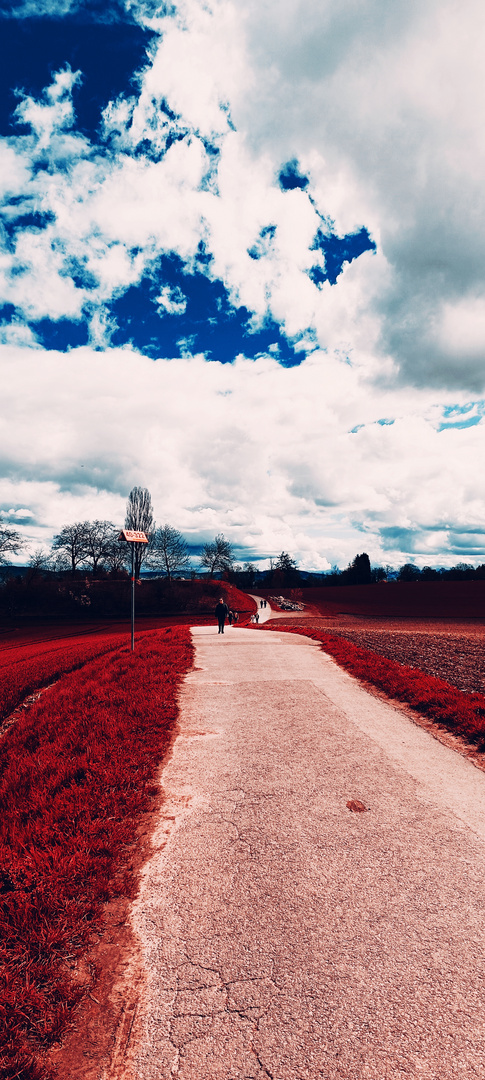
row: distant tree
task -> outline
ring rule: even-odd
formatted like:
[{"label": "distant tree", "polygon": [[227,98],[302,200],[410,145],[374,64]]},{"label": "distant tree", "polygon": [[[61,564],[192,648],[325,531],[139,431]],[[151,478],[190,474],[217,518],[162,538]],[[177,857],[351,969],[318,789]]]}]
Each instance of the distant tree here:
[{"label": "distant tree", "polygon": [[8,564],[9,560],[7,555],[14,554],[18,554],[26,544],[18,531],[3,524],[0,517],[0,564]]},{"label": "distant tree", "polygon": [[414,564],[406,563],[399,569],[398,576],[398,581],[404,582],[417,581],[420,579],[420,569]]},{"label": "distant tree", "polygon": [[167,575],[168,581],[172,580],[173,575],[190,568],[190,559],[186,542],[182,534],[177,530],[166,523],[165,525],[155,530],[150,556],[150,565],[160,569]]},{"label": "distant tree", "polygon": [[387,581],[387,572],[385,567],[380,566],[372,568],[371,573],[371,581],[375,583]]},{"label": "distant tree", "polygon": [[292,559],[288,553],[283,551],[278,557],[274,565],[273,576],[273,580],[274,584],[281,584],[285,586],[291,586],[297,584],[301,578],[297,566],[296,561]]},{"label": "distant tree", "polygon": [[355,556],[350,568],[352,579],[355,584],[367,584],[371,582],[371,571],[370,560],[368,554],[364,552]]},{"label": "distant tree", "polygon": [[100,568],[108,565],[113,543],[116,539],[119,531],[112,522],[105,520],[96,520],[92,522],[88,521],[83,522],[84,534],[84,556],[83,563],[88,564],[92,571],[94,577]]},{"label": "distant tree", "polygon": [[106,569],[110,572],[118,573],[125,570],[130,557],[129,545],[125,542],[118,540],[118,530],[116,529],[113,538],[108,546],[104,561]]},{"label": "distant tree", "polygon": [[53,539],[52,546],[53,552],[57,554],[57,558],[54,564],[59,568],[69,568],[74,576],[77,570],[84,562],[86,555],[86,547],[85,522],[78,522],[71,525],[64,526],[60,533],[56,534]]},{"label": "distant tree", "polygon": [[213,541],[208,543],[203,546],[201,558],[201,564],[203,568],[207,568],[210,578],[216,572],[222,572],[231,570],[234,562],[234,558],[232,546],[223,534],[218,534]]},{"label": "distant tree", "polygon": [[50,559],[49,554],[45,552],[43,548],[37,548],[30,554],[28,565],[34,572],[47,572],[50,568]]},{"label": "distant tree", "polygon": [[155,528],[151,496],[147,488],[135,486],[131,491],[128,497],[125,521],[125,528],[130,530],[143,531],[148,536],[149,544],[134,544],[134,566],[136,579],[140,576],[141,567],[149,555],[149,550]]},{"label": "distant tree", "polygon": [[476,576],[475,568],[471,564],[463,563],[458,563],[445,572],[445,577],[449,580],[473,580]]},{"label": "distant tree", "polygon": [[429,566],[424,566],[421,571],[420,576],[421,580],[425,581],[429,581],[440,580],[441,575],[438,570]]},{"label": "distant tree", "polygon": [[35,581],[48,574],[51,567],[51,561],[48,554],[42,548],[38,548],[29,556],[28,570],[25,579],[26,584],[30,585]]},{"label": "distant tree", "polygon": [[255,579],[256,573],[256,568],[254,564],[250,561],[245,563],[243,569],[242,573],[246,580],[247,586],[251,587],[254,586]]},{"label": "distant tree", "polygon": [[242,568],[240,565],[235,565],[232,569],[229,580],[239,588],[243,590],[247,590],[253,587],[255,582],[256,568],[251,562],[246,562]]}]

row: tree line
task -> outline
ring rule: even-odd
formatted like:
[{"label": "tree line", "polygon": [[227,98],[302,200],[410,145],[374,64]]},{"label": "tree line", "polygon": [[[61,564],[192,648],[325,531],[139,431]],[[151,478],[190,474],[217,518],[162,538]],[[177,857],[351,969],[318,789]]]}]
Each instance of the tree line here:
[{"label": "tree line", "polygon": [[473,568],[472,564],[461,563],[449,568],[436,568],[428,566],[421,568],[412,563],[406,563],[396,570],[390,566],[382,566],[372,567],[367,552],[355,556],[354,560],[343,570],[335,568],[322,576],[321,584],[328,586],[339,585],[356,585],[376,583],[389,580],[398,582],[484,580],[485,576],[485,563]]},{"label": "tree line", "polygon": [[[296,587],[309,583],[323,586],[369,584],[385,581],[485,580],[485,564],[475,567],[462,562],[451,568],[418,567],[407,562],[396,571],[390,567],[372,567],[367,553],[358,553],[345,569],[334,568],[327,573],[302,575],[295,560],[284,550],[276,559],[270,559],[270,568],[262,573],[251,561],[241,567],[235,563],[234,548],[221,532],[212,540],[203,545],[199,559],[200,571],[206,571],[209,577],[220,574],[243,589],[250,589],[258,581],[270,587]],[[50,556],[39,550],[30,557],[29,564],[31,571],[69,572],[74,578],[79,571],[87,570],[95,577],[108,573],[125,573],[131,559],[130,545],[119,539],[120,528],[109,520],[77,521],[65,526],[54,536]],[[156,525],[150,492],[145,488],[135,486],[128,496],[124,528],[143,531],[147,535],[148,543],[135,545],[135,577],[139,578],[143,567],[161,575],[171,582],[173,578],[195,574],[188,545],[181,532],[167,523],[161,526]],[[20,533],[0,520],[0,564],[8,563],[10,554],[20,554],[26,545]]]},{"label": "tree line", "polygon": [[[69,573],[74,577],[80,570],[88,570],[95,577],[101,574],[125,571],[131,560],[130,545],[120,539],[120,527],[109,520],[77,521],[65,526],[53,537],[51,553],[47,555],[41,550],[34,552],[29,561],[30,569]],[[193,571],[188,544],[181,532],[167,523],[157,527],[155,520],[150,492],[145,488],[135,486],[128,496],[124,525],[125,529],[141,531],[146,534],[149,543],[134,545],[134,577],[139,578],[142,567],[161,573],[169,580]],[[204,545],[200,557],[200,566],[212,576],[216,573],[228,573],[234,568],[234,554],[232,546],[222,533]],[[11,554],[20,554],[26,544],[18,530],[10,528],[0,521],[0,564],[6,564]]]}]

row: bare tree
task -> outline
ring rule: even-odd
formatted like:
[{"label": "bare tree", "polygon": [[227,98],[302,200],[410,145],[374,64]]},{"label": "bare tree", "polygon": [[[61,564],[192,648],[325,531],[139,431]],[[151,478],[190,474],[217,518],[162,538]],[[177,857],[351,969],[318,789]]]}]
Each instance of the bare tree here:
[{"label": "bare tree", "polygon": [[130,554],[128,545],[124,542],[118,540],[118,530],[116,530],[112,540],[109,545],[106,553],[105,560],[106,568],[110,571],[118,572],[126,568]]},{"label": "bare tree", "polygon": [[84,533],[84,547],[85,553],[83,561],[89,564],[92,570],[94,577],[100,568],[108,562],[110,555],[113,543],[118,535],[118,531],[112,522],[104,520],[96,520],[92,522],[87,521],[83,523]]},{"label": "bare tree", "polygon": [[131,530],[144,531],[149,541],[148,545],[138,543],[134,545],[134,570],[136,579],[140,576],[140,569],[149,556],[155,528],[151,496],[147,488],[135,486],[131,491],[128,498],[125,522],[125,528]]},{"label": "bare tree", "polygon": [[61,567],[69,567],[74,577],[78,568],[84,561],[86,557],[86,547],[85,522],[78,522],[71,525],[64,526],[60,533],[54,536],[52,545],[53,551],[58,553],[58,565]]},{"label": "bare tree", "polygon": [[51,561],[49,555],[41,548],[36,548],[29,557],[28,570],[24,579],[29,586],[33,581],[37,580],[47,573],[51,568]]},{"label": "bare tree", "polygon": [[180,532],[166,523],[165,526],[157,528],[154,534],[153,543],[150,555],[150,565],[162,569],[170,582],[174,574],[190,569],[190,560],[186,541]]},{"label": "bare tree", "polygon": [[234,561],[234,556],[232,546],[223,534],[218,534],[213,541],[203,546],[201,558],[201,563],[203,567],[207,568],[210,576],[217,572],[223,572],[232,568]]},{"label": "bare tree", "polygon": [[8,527],[2,523],[0,518],[0,564],[6,565],[9,562],[8,555],[13,554],[19,554],[20,550],[26,545],[20,533],[16,530]]}]

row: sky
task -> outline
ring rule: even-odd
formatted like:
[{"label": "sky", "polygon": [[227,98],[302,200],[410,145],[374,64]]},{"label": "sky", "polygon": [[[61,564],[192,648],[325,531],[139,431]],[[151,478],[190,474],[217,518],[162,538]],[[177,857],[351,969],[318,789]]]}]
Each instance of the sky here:
[{"label": "sky", "polygon": [[29,551],[45,548],[65,523],[106,518],[123,526],[127,495],[135,484],[150,489],[157,522],[181,530],[194,549],[221,532],[233,543],[238,560],[262,567],[286,550],[304,570],[325,571],[366,550],[374,565],[449,565],[485,562],[485,279],[484,90],[485,7],[474,0],[248,0],[0,0],[0,109],[1,313],[0,516],[23,534]]}]

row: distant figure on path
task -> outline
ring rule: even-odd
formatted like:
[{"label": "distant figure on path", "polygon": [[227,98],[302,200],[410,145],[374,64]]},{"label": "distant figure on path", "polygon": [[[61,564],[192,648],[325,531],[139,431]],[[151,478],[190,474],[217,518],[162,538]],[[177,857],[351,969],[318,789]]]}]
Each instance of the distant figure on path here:
[{"label": "distant figure on path", "polygon": [[223,598],[221,597],[215,609],[215,614],[217,618],[218,622],[218,633],[224,633],[225,620],[229,613],[228,607],[225,603]]},{"label": "distant figure on path", "polygon": [[234,617],[233,613],[231,609],[229,609],[228,616],[228,621],[229,625],[232,625]]}]

